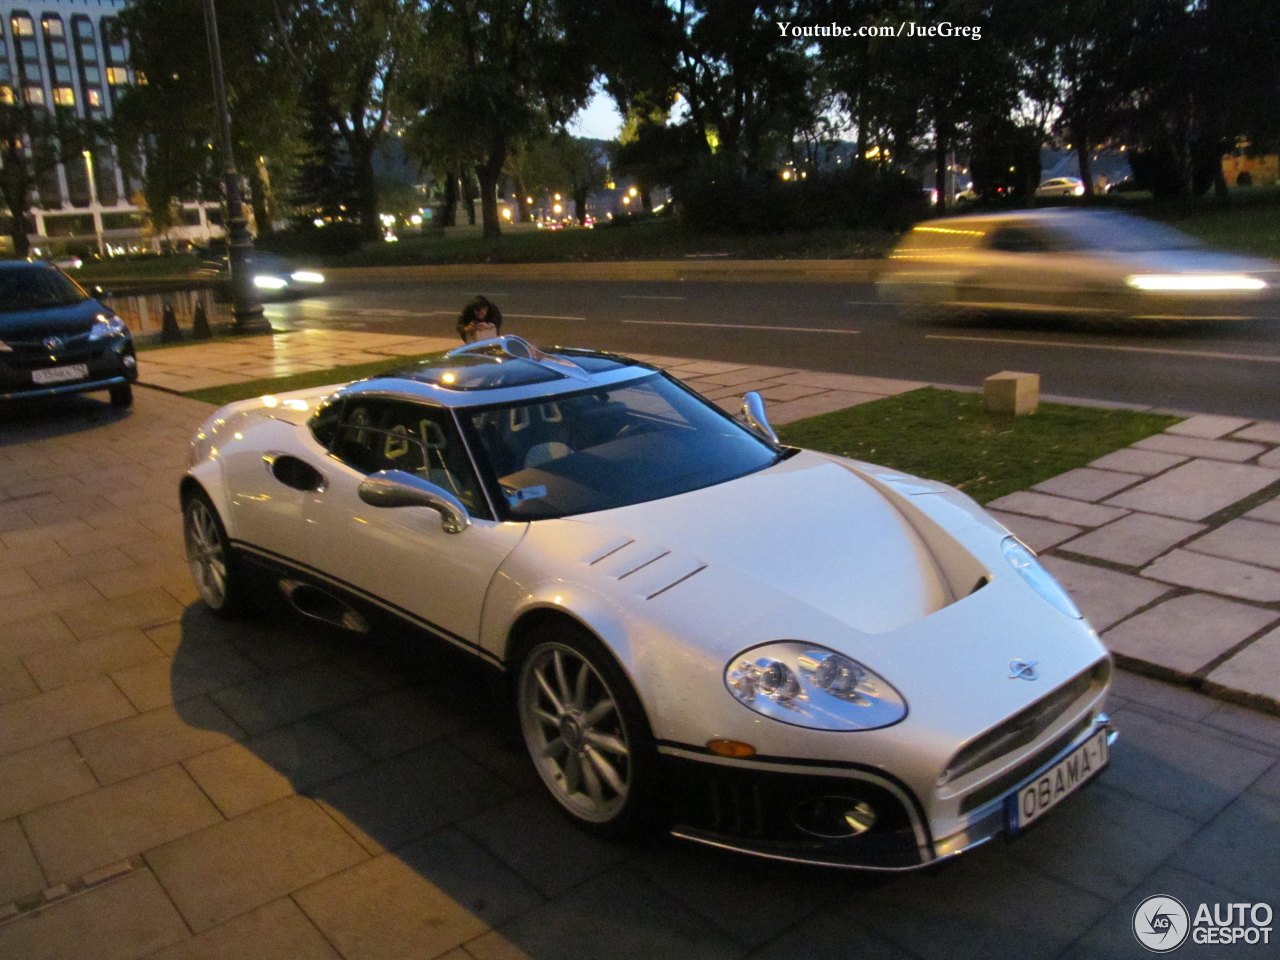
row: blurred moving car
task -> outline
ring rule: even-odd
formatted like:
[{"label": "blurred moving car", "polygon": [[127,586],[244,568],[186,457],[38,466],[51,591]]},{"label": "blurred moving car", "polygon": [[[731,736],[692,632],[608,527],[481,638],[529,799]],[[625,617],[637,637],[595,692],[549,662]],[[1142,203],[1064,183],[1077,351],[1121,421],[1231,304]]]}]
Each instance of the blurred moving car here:
[{"label": "blurred moving car", "polygon": [[1074,315],[1140,319],[1246,319],[1280,313],[1280,263],[1205,248],[1199,241],[1169,227],[1115,211],[1057,209],[935,219],[920,223],[893,249],[876,287],[880,298],[916,307],[958,308],[968,311]]},{"label": "blurred moving car", "polygon": [[654,366],[612,354],[576,349],[543,350],[505,335],[454,349],[364,381],[238,402],[214,412],[195,433],[180,490],[188,561],[201,600],[216,613],[231,613],[254,588],[268,588],[303,614],[360,634],[397,621],[473,655],[509,678],[508,688],[532,766],[552,800],[582,829],[608,835],[630,832],[658,813],[680,838],[795,862],[893,869],[920,867],[1028,827],[1105,768],[1114,731],[1102,709],[1113,665],[1093,629],[1032,553],[973,501],[954,489],[877,466],[782,445],[769,426],[760,396],[747,394],[741,422]]},{"label": "blurred moving car", "polygon": [[1035,190],[1035,197],[1040,198],[1063,197],[1078,197],[1084,195],[1085,189],[1082,179],[1073,177],[1058,177],[1043,181]]},{"label": "blurred moving car", "polygon": [[[245,260],[251,275],[255,292],[261,300],[286,299],[304,296],[321,290],[326,280],[323,273],[315,269],[296,266],[289,258],[253,249]],[[206,261],[201,273],[210,278],[222,281],[230,281],[229,259],[224,256],[218,259]]]},{"label": "blurred moving car", "polygon": [[124,321],[52,264],[42,261],[0,261],[0,400],[36,398],[60,394],[107,390],[113,406],[124,407],[132,403],[132,384],[137,378],[136,356],[131,335]]}]

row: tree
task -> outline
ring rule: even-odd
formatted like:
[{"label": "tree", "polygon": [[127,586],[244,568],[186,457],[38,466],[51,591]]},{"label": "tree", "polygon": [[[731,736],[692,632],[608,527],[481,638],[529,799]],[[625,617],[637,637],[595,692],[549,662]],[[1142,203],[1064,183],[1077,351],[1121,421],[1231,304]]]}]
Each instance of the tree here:
[{"label": "tree", "polygon": [[293,70],[311,84],[312,105],[342,140],[351,166],[352,186],[363,239],[376,241],[381,235],[374,155],[379,145],[390,132],[407,67],[415,62],[423,29],[421,4],[415,0],[273,0],[279,46]]},{"label": "tree", "polygon": [[[130,39],[133,65],[148,82],[128,88],[117,108],[113,126],[121,155],[141,179],[155,228],[165,230],[165,215],[174,197],[217,197],[227,158],[220,157],[217,134],[218,124],[202,0],[135,0],[120,15]],[[271,232],[275,201],[269,183],[290,178],[300,118],[295,84],[282,57],[267,55],[274,47],[275,23],[268,8],[256,0],[217,0],[218,30],[232,123],[236,168],[248,178],[258,233]]]},{"label": "tree", "polygon": [[450,152],[470,159],[480,188],[483,236],[491,238],[501,235],[496,193],[508,158],[517,146],[567,122],[588,99],[593,81],[589,39],[578,34],[577,6],[554,0],[441,0],[430,6],[427,51],[414,95],[417,116],[415,140],[435,152]]},{"label": "tree", "polygon": [[62,162],[81,163],[82,151],[92,146],[98,133],[95,125],[61,109],[51,113],[41,105],[32,105],[24,100],[11,103],[0,102],[0,190],[7,212],[8,231],[17,257],[25,257],[29,254],[28,213],[43,181],[54,173]]}]

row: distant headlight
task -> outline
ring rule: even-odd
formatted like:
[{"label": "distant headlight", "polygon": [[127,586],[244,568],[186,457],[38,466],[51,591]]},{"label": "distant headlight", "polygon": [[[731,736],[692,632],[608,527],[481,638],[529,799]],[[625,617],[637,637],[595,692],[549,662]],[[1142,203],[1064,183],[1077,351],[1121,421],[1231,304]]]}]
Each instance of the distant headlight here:
[{"label": "distant headlight", "polygon": [[1006,559],[1031,587],[1058,610],[1075,619],[1083,619],[1083,615],[1069,595],[1040,563],[1034,554],[1014,537],[1006,537],[1002,544],[1002,549]]},{"label": "distant headlight", "polygon": [[794,641],[779,641],[745,651],[732,659],[726,667],[724,679],[730,693],[751,710],[781,722],[814,729],[834,731],[862,731],[888,726],[901,720],[907,713],[906,701],[890,684],[861,663],[826,648]]},{"label": "distant headlight", "polygon": [[279,276],[264,274],[256,274],[253,278],[254,286],[260,289],[273,290],[280,290],[286,288],[288,284],[287,280]]},{"label": "distant headlight", "polygon": [[1126,278],[1126,283],[1130,286],[1144,291],[1181,292],[1257,291],[1266,288],[1266,282],[1260,279],[1243,275],[1220,274],[1216,275],[1157,275],[1133,275]]},{"label": "distant headlight", "polygon": [[99,314],[95,319],[89,331],[89,340],[98,340],[113,337],[127,336],[128,332],[127,326],[121,318],[115,315]]},{"label": "distant headlight", "polygon": [[299,270],[291,273],[290,278],[294,281],[299,283],[314,284],[321,284],[325,282],[324,274],[314,271]]}]

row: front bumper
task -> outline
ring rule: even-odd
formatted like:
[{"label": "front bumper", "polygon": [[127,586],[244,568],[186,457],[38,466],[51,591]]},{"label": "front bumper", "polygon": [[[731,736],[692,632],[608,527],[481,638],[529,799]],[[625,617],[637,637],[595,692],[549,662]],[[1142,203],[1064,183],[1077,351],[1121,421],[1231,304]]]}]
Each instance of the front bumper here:
[{"label": "front bumper", "polygon": [[[51,356],[45,353],[20,348],[0,353],[0,401],[23,400],[109,389],[114,385],[137,381],[136,357],[131,339],[111,338]],[[78,379],[41,384],[32,379],[35,371],[83,364],[87,373]]]},{"label": "front bumper", "polygon": [[[1060,762],[1102,729],[1111,743],[1117,735],[1106,715],[1098,712],[1071,740],[1050,755],[1038,754],[1036,766],[997,795],[986,798],[972,812],[964,829],[941,838],[934,837],[920,800],[905,785],[880,771],[766,761],[726,761],[669,748],[662,755],[673,835],[690,841],[761,857],[797,863],[879,871],[914,870],[958,855],[1002,835],[1013,835],[1005,808],[1009,798]],[[843,812],[864,803],[876,812],[875,824],[861,833],[839,836]]]}]

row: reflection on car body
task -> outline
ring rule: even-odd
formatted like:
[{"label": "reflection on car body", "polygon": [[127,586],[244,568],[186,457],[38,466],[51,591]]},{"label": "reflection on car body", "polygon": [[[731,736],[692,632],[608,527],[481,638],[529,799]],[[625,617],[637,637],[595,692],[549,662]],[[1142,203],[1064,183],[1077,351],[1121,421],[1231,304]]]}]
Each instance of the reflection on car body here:
[{"label": "reflection on car body", "polygon": [[935,219],[920,223],[892,251],[876,285],[880,298],[916,307],[958,308],[976,312],[1007,312],[1140,319],[1243,319],[1271,315],[1279,308],[1280,264],[1205,248],[1194,239],[1169,227],[1115,211],[1057,209]]},{"label": "reflection on car body", "polygon": [[[616,836],[660,816],[679,837],[752,854],[809,863],[896,870],[937,862],[1036,820],[1105,767],[1112,731],[1103,710],[1111,660],[1076,607],[1030,552],[973,501],[948,487],[864,463],[783,446],[773,439],[759,397],[750,394],[753,430],[658,369],[620,356],[570,348],[546,353],[513,336],[470,344],[366,381],[234,403],[215,412],[195,434],[181,491],[188,559],[201,599],[215,611],[235,611],[252,582],[276,584],[300,612],[360,633],[393,619],[469,652],[506,675],[530,760],[551,797],[583,829]],[[1038,785],[1058,770],[1073,771],[1071,785],[1046,800]]]},{"label": "reflection on car body", "polygon": [[0,261],[0,400],[26,399],[103,390],[107,391],[113,406],[128,406],[132,401],[132,384],[137,378],[136,356],[131,335],[123,320],[53,265],[42,261]]}]

